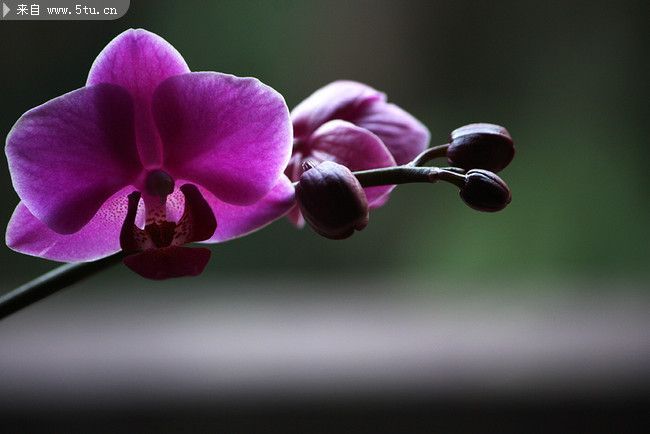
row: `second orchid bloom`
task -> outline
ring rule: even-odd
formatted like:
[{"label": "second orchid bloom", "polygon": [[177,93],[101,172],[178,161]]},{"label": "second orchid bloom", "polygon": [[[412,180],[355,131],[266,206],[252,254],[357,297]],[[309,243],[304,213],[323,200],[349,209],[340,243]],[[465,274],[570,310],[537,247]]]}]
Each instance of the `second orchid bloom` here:
[{"label": "second orchid bloom", "polygon": [[[294,131],[294,139],[292,156],[285,173],[292,181],[298,181],[303,172],[303,163],[311,161],[317,164],[326,161],[332,161],[346,167],[352,171],[356,171],[401,165],[410,161],[428,146],[430,137],[429,131],[423,124],[401,108],[388,102],[385,94],[362,83],[341,80],[331,83],[316,91],[292,110],[291,115]],[[364,189],[370,209],[376,208],[386,203],[393,186],[379,186]],[[303,226],[305,222],[298,206],[295,206],[288,215],[289,220],[299,227]]]}]

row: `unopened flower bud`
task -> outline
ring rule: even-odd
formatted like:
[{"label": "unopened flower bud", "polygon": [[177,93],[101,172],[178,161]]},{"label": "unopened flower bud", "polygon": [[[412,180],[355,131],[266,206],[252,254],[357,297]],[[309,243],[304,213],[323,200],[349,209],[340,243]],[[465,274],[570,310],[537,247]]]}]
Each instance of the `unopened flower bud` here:
[{"label": "unopened flower bud", "polygon": [[296,199],[305,220],[314,231],[320,235],[332,239],[343,239],[352,235],[355,230],[362,230],[367,224],[369,217],[368,202],[364,191],[360,183],[347,167],[330,161],[326,161],[312,168],[308,168],[301,176],[296,188]]},{"label": "unopened flower bud", "polygon": [[494,124],[484,123],[475,123],[458,128],[451,133],[450,143],[447,153],[448,163],[452,166],[468,169],[480,168],[494,172],[498,172],[507,166],[512,160],[515,153],[514,142],[505,128]]},{"label": "unopened flower bud", "polygon": [[460,190],[460,196],[467,205],[478,211],[493,212],[499,211],[506,207],[511,200],[511,194],[509,188],[502,179],[492,172],[480,169],[472,169],[466,175],[466,179],[465,183]]}]

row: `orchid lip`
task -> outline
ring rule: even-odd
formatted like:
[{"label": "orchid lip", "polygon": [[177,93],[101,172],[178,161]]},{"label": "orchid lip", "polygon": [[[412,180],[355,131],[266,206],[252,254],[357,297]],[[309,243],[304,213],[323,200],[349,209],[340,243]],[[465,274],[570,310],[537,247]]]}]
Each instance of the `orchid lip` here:
[{"label": "orchid lip", "polygon": [[185,197],[185,209],[181,218],[176,222],[166,220],[166,204],[153,204],[145,199],[146,225],[141,229],[135,224],[136,216],[141,196],[140,191],[135,191],[128,196],[128,208],[120,236],[120,243],[123,250],[128,251],[142,251],[173,246],[180,246],[187,243],[206,240],[213,235],[217,225],[213,212],[201,194],[197,187],[191,184],[184,184],[180,189]]},{"label": "orchid lip", "polygon": [[[182,217],[176,222],[167,220],[165,211],[166,205],[153,203],[145,197],[146,224],[142,230],[135,224],[136,216],[141,196],[140,191],[135,191],[128,196],[128,210],[120,235],[120,245],[125,252],[140,251],[134,255],[130,255],[123,261],[126,266],[143,277],[154,279],[161,279],[201,274],[211,255],[209,249],[181,247],[187,243],[206,240],[214,234],[217,224],[213,212],[197,187],[192,184],[184,184],[179,188],[185,198],[185,207]],[[164,192],[171,177],[161,170],[152,172],[153,177],[163,181],[161,185],[165,187],[157,192]]]}]

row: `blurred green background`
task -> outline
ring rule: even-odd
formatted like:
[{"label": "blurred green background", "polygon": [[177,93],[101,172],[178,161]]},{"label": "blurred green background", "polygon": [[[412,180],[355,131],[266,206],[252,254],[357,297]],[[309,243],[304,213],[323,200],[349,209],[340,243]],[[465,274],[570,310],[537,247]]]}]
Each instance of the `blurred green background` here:
[{"label": "blurred green background", "polygon": [[[518,148],[513,164],[500,174],[512,189],[513,202],[501,213],[485,214],[467,208],[450,185],[408,185],[397,188],[386,206],[372,212],[368,228],[343,242],[320,238],[309,229],[297,230],[283,219],[250,236],[213,246],[213,257],[205,274],[196,280],[162,282],[171,289],[204,281],[279,278],[296,280],[336,276],[411,279],[430,282],[426,289],[443,290],[436,282],[456,282],[455,288],[471,289],[473,282],[533,281],[548,282],[570,278],[583,282],[611,282],[606,287],[630,284],[643,289],[649,281],[648,121],[650,112],[648,5],[646,1],[515,1],[483,2],[475,0],[371,1],[222,0],[213,2],[134,1],[125,17],[115,21],[0,22],[1,83],[0,129],[5,135],[24,111],[83,85],[94,58],[111,39],[127,28],[142,27],[161,35],[179,50],[193,71],[210,70],[257,77],[284,95],[290,109],[322,85],[341,78],[361,81],[387,93],[389,100],[409,111],[431,129],[432,145],[445,143],[451,130],[471,122],[492,122],[507,126]],[[4,292],[54,267],[51,262],[17,254],[5,247],[0,249]],[[5,163],[0,170],[3,203],[0,218],[4,226],[18,201]],[[122,266],[97,277],[136,287],[144,282]]]}]

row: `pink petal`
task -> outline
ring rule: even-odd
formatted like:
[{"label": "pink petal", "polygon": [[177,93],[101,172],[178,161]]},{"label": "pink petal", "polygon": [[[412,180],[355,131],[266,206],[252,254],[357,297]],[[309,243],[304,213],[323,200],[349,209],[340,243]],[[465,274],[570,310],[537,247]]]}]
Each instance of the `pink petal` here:
[{"label": "pink petal", "polygon": [[[379,138],[367,130],[356,126],[346,121],[335,120],[326,123],[313,133],[307,146],[309,153],[317,162],[326,161],[333,161],[345,166],[352,171],[356,171],[395,166],[395,161],[386,147]],[[384,196],[394,187],[391,186],[364,188],[368,201],[371,205]]]},{"label": "pink petal", "polygon": [[127,89],[134,98],[136,131],[138,148],[143,165],[147,167],[159,165],[162,160],[162,152],[160,139],[156,130],[151,111],[151,99],[155,89],[165,79],[173,75],[189,72],[189,68],[182,57],[175,48],[159,36],[142,29],[131,29],[122,33],[110,42],[98,56],[92,66],[88,76],[87,85],[103,82],[117,84]]},{"label": "pink petal", "polygon": [[[388,192],[387,192],[381,196],[376,198],[373,202],[369,204],[369,208],[371,209],[375,209],[380,207],[387,203],[390,197],[390,193],[395,186],[393,185],[394,186],[389,186]],[[367,192],[372,189],[370,188],[366,188],[365,191]]]},{"label": "pink petal", "polygon": [[110,255],[120,250],[119,235],[126,214],[127,198],[130,188],[126,188],[113,196],[105,203],[89,223],[76,233],[69,235],[61,235],[48,228],[31,214],[23,202],[19,204],[13,214],[7,227],[6,242],[9,247],[18,252],[57,261],[66,262],[93,261]]},{"label": "pink petal", "polygon": [[289,212],[287,215],[287,219],[293,224],[297,227],[300,228],[304,227],[305,223],[305,220],[298,206],[294,206]]},{"label": "pink petal", "polygon": [[113,84],[97,84],[65,94],[27,112],[18,120],[7,137],[6,151],[14,187],[21,199],[34,216],[55,232],[68,235],[79,230],[90,221],[103,203],[116,192],[133,182],[141,170],[134,139],[132,98],[124,88]]},{"label": "pink petal", "polygon": [[426,126],[402,109],[396,105],[377,101],[362,107],[356,115],[348,120],[361,127],[368,129],[379,137],[393,155],[397,164],[402,165],[408,163],[425,149],[429,145],[430,133]]},{"label": "pink petal", "polygon": [[206,190],[201,189],[202,194],[211,206],[218,223],[217,228],[212,237],[205,242],[222,242],[248,234],[257,230],[284,216],[295,204],[295,193],[293,185],[286,176],[281,176],[277,184],[268,194],[255,204],[248,206],[237,206],[222,202]]},{"label": "pink petal", "polygon": [[281,95],[269,87],[252,78],[240,78],[229,75],[209,72],[183,74],[172,77],[160,84],[153,97],[154,117],[164,144],[164,168],[176,179],[181,179],[202,186],[223,201],[238,205],[249,205],[260,199],[273,188],[289,160],[292,143],[292,128],[287,107]]},{"label": "pink petal", "polygon": [[338,119],[347,121],[367,129],[377,135],[384,143],[392,154],[397,164],[406,164],[427,147],[429,143],[430,134],[426,126],[398,106],[386,102],[386,95],[365,84],[352,81],[336,81],[318,90],[293,109],[291,113],[294,127],[294,134],[297,140],[303,141],[321,125],[331,120]]},{"label": "pink petal", "polygon": [[294,129],[294,134],[296,138],[301,140],[305,139],[314,131],[323,124],[334,119],[350,120],[364,105],[374,101],[386,102],[386,95],[364,84],[352,81],[340,80],[329,84],[319,89],[294,108],[291,113]]},{"label": "pink petal", "polygon": [[123,259],[124,264],[133,271],[143,277],[156,280],[163,280],[169,278],[192,276],[198,275],[202,273],[210,258],[211,254],[210,250],[205,248],[195,248],[187,247],[174,246],[148,250],[128,256]]}]

